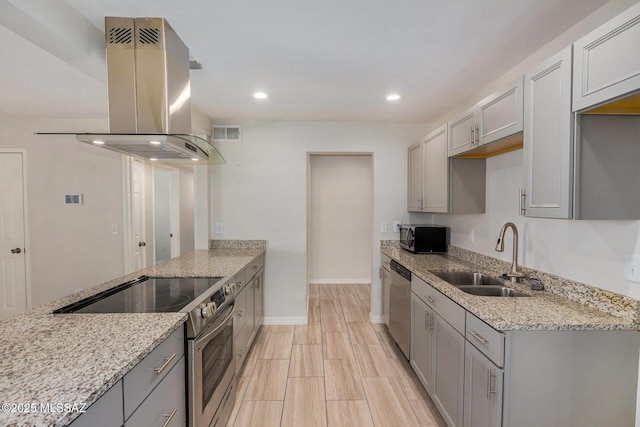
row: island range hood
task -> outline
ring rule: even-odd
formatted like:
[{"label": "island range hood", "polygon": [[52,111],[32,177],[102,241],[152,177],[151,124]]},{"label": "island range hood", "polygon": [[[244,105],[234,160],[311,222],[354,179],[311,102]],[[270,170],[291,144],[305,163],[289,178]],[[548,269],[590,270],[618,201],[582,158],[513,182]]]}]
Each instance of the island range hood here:
[{"label": "island range hood", "polygon": [[73,133],[79,141],[102,147],[147,160],[168,163],[205,162],[209,164],[222,164],[227,163],[217,150],[206,140],[191,133],[191,116],[189,66],[189,50],[164,18],[139,18],[105,17],[105,26],[108,104],[108,133]]}]

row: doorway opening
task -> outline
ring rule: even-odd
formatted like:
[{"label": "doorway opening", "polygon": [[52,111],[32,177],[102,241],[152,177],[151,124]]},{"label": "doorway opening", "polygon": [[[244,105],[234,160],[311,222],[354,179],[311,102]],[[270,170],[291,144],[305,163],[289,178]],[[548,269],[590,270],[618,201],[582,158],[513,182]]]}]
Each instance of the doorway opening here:
[{"label": "doorway opening", "polygon": [[308,153],[307,211],[307,257],[308,285],[321,284],[357,284],[370,286],[372,278],[373,228],[373,153]]}]

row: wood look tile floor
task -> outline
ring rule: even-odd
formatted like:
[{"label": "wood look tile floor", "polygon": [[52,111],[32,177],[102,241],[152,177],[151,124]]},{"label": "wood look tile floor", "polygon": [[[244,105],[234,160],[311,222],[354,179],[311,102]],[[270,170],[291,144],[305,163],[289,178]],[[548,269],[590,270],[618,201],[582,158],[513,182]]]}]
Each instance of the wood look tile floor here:
[{"label": "wood look tile floor", "polygon": [[238,376],[236,402],[227,427],[256,427],[271,426],[296,427],[319,426],[333,427],[346,426],[406,427],[410,426],[441,427],[446,426],[409,364],[391,338],[385,325],[371,324],[368,319],[370,300],[370,285],[353,284],[349,285],[310,285],[308,325],[294,326],[262,326]]}]

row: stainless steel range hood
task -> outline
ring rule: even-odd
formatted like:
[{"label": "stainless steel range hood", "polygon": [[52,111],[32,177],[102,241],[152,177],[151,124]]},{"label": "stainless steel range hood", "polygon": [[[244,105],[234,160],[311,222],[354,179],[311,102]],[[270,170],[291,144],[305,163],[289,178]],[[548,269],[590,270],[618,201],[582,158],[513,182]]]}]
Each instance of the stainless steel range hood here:
[{"label": "stainless steel range hood", "polygon": [[191,115],[188,49],[164,18],[137,18],[105,17],[105,26],[108,102],[108,133],[75,133],[77,140],[106,148],[147,160],[173,163],[206,162],[210,164],[223,164],[227,162],[207,140],[191,134]]}]

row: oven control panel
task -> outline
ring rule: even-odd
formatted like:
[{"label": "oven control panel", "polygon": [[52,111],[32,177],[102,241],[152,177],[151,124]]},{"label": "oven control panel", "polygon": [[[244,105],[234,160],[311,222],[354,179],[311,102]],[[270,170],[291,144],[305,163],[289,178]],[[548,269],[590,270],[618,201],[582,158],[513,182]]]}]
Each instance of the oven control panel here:
[{"label": "oven control panel", "polygon": [[209,301],[202,304],[197,308],[201,318],[208,318],[213,316],[219,307],[223,305],[226,300],[225,290],[219,288],[209,299]]}]

